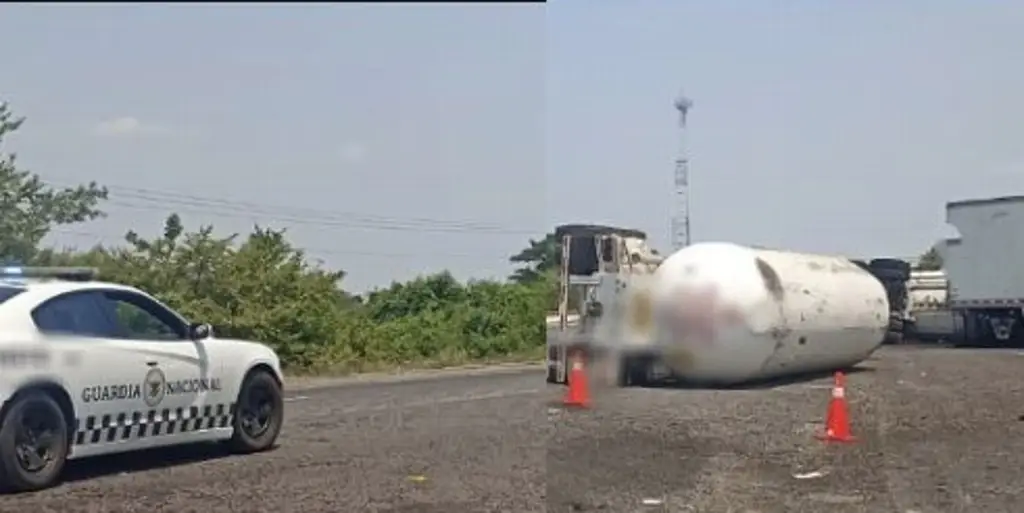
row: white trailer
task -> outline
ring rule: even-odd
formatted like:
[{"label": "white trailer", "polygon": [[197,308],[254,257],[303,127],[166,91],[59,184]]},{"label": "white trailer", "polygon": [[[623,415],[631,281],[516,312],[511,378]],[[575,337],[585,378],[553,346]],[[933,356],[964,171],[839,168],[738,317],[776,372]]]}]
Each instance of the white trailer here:
[{"label": "white trailer", "polygon": [[959,345],[1013,345],[1023,336],[1022,309],[1024,305],[1024,206],[1024,196],[1015,196],[950,202],[946,207],[946,222],[958,229],[959,237],[945,240],[938,248],[949,284],[948,304],[961,323],[963,332],[958,341]]}]

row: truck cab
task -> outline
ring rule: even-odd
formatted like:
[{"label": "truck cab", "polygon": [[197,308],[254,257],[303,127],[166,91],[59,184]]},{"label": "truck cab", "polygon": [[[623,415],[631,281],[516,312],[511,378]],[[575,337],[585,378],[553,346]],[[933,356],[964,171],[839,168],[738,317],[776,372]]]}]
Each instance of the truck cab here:
[{"label": "truck cab", "polygon": [[867,271],[880,281],[885,289],[890,311],[889,327],[886,333],[885,343],[892,344],[902,343],[907,333],[912,332],[912,319],[909,308],[909,292],[907,284],[911,276],[911,264],[905,260],[896,258],[876,258],[869,260],[853,260],[854,263]]},{"label": "truck cab", "polygon": [[654,321],[649,289],[653,274],[662,260],[661,256],[647,244],[647,234],[638,230],[602,225],[570,224],[557,227],[555,232],[559,243],[560,260],[559,275],[559,303],[557,321],[549,324],[547,343],[548,383],[565,384],[568,356],[576,351],[587,359],[612,354],[618,356],[609,360],[621,362],[619,381],[628,381],[646,370],[640,360],[653,341]]}]

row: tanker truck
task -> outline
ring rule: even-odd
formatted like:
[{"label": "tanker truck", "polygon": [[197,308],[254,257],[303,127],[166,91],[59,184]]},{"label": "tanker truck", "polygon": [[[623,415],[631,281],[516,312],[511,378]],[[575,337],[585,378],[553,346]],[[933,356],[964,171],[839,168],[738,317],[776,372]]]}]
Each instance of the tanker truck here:
[{"label": "tanker truck", "polygon": [[[548,382],[564,383],[567,354],[578,350],[593,360],[595,356],[614,366],[619,386],[638,385],[668,377],[695,384],[726,385],[841,368],[858,364],[882,344],[890,324],[890,306],[885,285],[870,272],[845,257],[806,254],[748,247],[729,243],[697,243],[664,258],[657,256],[635,233],[607,232],[599,234],[597,243],[572,243],[573,236],[587,238],[588,233],[566,234],[562,239],[563,298],[575,288],[582,299],[581,321],[577,329],[562,329],[549,336]],[[587,268],[571,265],[573,250],[595,255]]]}]

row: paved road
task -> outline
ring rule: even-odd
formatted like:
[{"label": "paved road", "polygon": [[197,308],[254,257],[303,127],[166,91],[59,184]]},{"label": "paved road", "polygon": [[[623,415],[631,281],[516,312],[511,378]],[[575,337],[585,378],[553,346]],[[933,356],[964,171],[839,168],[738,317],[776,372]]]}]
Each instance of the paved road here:
[{"label": "paved road", "polygon": [[[417,512],[536,511],[543,506],[545,450],[544,411],[538,404],[543,390],[543,376],[535,369],[508,374],[458,377],[382,384],[360,384],[330,389],[300,390],[288,395],[286,426],[278,449],[268,453],[244,457],[225,456],[210,448],[156,452],[77,463],[69,472],[69,482],[57,488],[33,494],[0,497],[0,511],[69,512],[198,512],[223,511],[326,512]],[[171,458],[171,464],[157,468],[158,462]]]},{"label": "paved road", "polygon": [[[946,349],[888,348],[849,379],[849,394],[859,444],[847,447],[826,446],[813,439],[829,396],[828,379],[783,385],[769,389],[714,391],[666,389],[601,390],[593,410],[569,412],[549,406],[563,391],[544,384],[540,370],[292,391],[286,430],[276,451],[248,457],[228,457],[206,448],[128,455],[73,465],[66,484],[45,492],[0,498],[0,511],[107,512],[271,511],[278,512],[568,512],[572,511],[633,512],[898,512],[1019,511],[1016,496],[1024,492],[1018,474],[1024,463],[1023,357],[1012,351],[967,351]],[[799,480],[794,475],[815,471],[822,475]]]}]

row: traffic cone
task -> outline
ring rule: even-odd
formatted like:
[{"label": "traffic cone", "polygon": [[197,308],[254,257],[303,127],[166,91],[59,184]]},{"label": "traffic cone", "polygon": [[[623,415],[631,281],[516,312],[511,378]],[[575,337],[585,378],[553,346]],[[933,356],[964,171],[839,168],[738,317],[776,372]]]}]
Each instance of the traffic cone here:
[{"label": "traffic cone", "polygon": [[832,391],[832,395],[827,412],[825,422],[825,433],[818,437],[827,442],[852,442],[856,440],[851,434],[848,404],[845,397],[845,375],[841,372],[836,372],[834,378],[834,385]]},{"label": "traffic cone", "polygon": [[577,351],[572,358],[572,364],[570,373],[568,377],[568,389],[563,402],[564,406],[581,407],[585,408],[590,406],[590,396],[586,373],[584,369],[583,359]]}]

